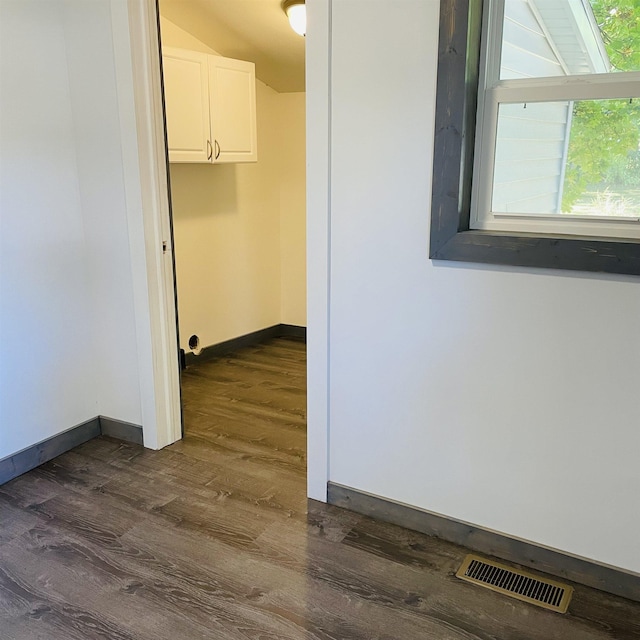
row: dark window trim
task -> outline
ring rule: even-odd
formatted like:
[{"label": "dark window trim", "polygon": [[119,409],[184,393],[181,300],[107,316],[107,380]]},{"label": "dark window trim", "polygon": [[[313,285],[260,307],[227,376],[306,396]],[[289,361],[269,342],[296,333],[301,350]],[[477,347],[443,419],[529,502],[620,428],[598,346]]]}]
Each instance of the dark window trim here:
[{"label": "dark window trim", "polygon": [[640,240],[559,235],[470,230],[469,223],[477,99],[480,42],[482,23],[482,0],[441,0],[436,105],[430,246],[430,259],[531,267],[539,267],[624,274],[640,275]]}]

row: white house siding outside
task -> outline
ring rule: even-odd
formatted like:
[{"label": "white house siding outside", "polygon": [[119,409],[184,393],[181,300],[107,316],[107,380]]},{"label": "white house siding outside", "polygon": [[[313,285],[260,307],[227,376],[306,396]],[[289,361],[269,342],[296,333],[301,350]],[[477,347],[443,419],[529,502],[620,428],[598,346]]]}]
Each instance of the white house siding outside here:
[{"label": "white house siding outside", "polygon": [[[498,118],[492,203],[492,211],[508,213],[519,212],[546,214],[559,213],[573,102],[501,104]],[[580,73],[603,72],[607,70],[606,53],[593,22],[588,0],[506,0],[500,75],[500,79],[559,76]]]}]

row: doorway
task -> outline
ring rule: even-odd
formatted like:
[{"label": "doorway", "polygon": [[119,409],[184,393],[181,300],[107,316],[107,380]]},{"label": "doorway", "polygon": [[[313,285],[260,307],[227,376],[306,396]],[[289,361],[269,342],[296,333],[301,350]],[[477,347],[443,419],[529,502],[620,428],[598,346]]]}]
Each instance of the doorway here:
[{"label": "doorway", "polygon": [[[305,410],[305,380],[298,377],[301,363],[304,368],[304,336],[306,331],[305,216],[305,107],[304,76],[296,78],[295,69],[261,66],[261,52],[249,42],[252,37],[229,28],[229,20],[242,24],[244,17],[231,15],[240,3],[246,9],[252,2],[175,2],[162,0],[159,4],[160,29],[163,53],[206,61],[207,57],[235,62],[229,55],[241,56],[256,66],[255,104],[258,138],[257,161],[217,163],[209,160],[218,158],[218,139],[203,146],[203,153],[194,159],[183,152],[176,154],[172,144],[170,105],[166,106],[170,161],[169,167],[180,345],[184,370],[182,386],[185,431],[191,437],[240,437],[264,440],[263,432],[251,434],[240,426],[247,412],[259,421],[249,406],[261,405],[263,413],[268,404],[278,414],[292,410],[287,424],[298,423]],[[278,6],[277,15],[294,47],[302,51],[301,66],[304,71],[304,41],[288,29],[286,18]],[[292,441],[291,450],[304,457],[304,448]],[[170,103],[168,78],[165,66],[165,102]],[[266,3],[256,0],[255,4],[263,11]],[[228,409],[239,409],[239,415],[230,415]],[[227,34],[219,26],[226,20]],[[210,29],[203,28],[208,22],[215,25]],[[277,373],[280,362],[283,378]]]}]

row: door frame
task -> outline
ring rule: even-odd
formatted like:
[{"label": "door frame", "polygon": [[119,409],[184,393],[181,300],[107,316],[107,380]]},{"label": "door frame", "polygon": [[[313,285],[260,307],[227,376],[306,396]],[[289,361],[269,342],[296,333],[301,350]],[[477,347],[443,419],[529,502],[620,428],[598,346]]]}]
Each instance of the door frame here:
[{"label": "door frame", "polygon": [[182,418],[180,394],[180,376],[172,237],[157,18],[155,0],[110,0],[120,124],[132,277],[133,281],[137,348],[137,360],[144,445],[149,448],[160,449],[182,438]]},{"label": "door frame", "polygon": [[[145,386],[141,369],[141,387],[147,403],[156,406],[156,421],[144,421],[145,445],[157,449],[181,438],[179,375],[177,351],[177,311],[175,303],[175,281],[168,182],[167,152],[163,102],[159,37],[159,18],[156,0],[128,0],[129,30],[134,91],[140,177],[148,291],[148,317],[151,327],[153,384]],[[331,0],[307,0],[308,23],[315,26],[306,36],[307,238],[307,448],[308,455],[307,492],[310,498],[326,502],[329,473],[329,403],[330,381],[329,352],[330,317],[330,223],[331,123],[330,119],[331,57]],[[169,253],[158,253],[162,241],[168,242]]]},{"label": "door frame", "polygon": [[305,38],[306,96],[307,236],[306,250],[307,272],[307,496],[323,502],[327,502],[327,486],[330,476],[330,345],[331,309],[330,303],[331,281],[331,116],[331,32],[332,0],[306,0],[308,29]]}]

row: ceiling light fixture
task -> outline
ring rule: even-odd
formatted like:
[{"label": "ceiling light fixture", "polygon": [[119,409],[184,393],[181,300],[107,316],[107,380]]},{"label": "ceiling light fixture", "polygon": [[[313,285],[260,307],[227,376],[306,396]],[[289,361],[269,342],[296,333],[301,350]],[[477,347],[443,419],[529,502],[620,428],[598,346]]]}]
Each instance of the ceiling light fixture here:
[{"label": "ceiling light fixture", "polygon": [[289,20],[291,28],[300,35],[304,36],[306,32],[306,9],[304,0],[285,0],[282,4],[282,8],[286,14]]}]

